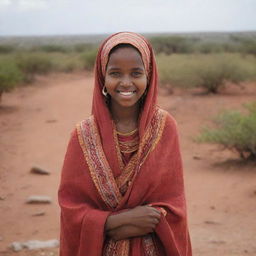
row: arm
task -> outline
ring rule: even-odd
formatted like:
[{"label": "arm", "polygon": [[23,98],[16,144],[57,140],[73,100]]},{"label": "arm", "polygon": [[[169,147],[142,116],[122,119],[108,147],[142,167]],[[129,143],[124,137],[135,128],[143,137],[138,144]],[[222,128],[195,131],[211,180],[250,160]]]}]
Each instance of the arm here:
[{"label": "arm", "polygon": [[153,207],[145,205],[147,206],[139,206],[116,215],[112,215],[108,217],[105,226],[105,230],[109,236],[115,240],[119,240],[129,238],[129,237],[140,236],[153,232],[161,217],[161,213]]}]

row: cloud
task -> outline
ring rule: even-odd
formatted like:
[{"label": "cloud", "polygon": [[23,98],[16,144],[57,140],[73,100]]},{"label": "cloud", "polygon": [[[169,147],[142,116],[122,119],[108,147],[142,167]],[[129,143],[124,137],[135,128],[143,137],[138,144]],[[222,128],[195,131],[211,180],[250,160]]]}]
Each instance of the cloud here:
[{"label": "cloud", "polygon": [[2,7],[6,7],[10,5],[11,5],[11,0],[0,0],[0,9]]},{"label": "cloud", "polygon": [[4,8],[8,7],[9,10],[10,8],[13,10],[22,11],[37,10],[46,9],[48,5],[48,0],[0,0],[0,8]]},{"label": "cloud", "polygon": [[47,1],[43,0],[19,0],[18,3],[18,5],[21,10],[42,9],[46,9],[47,7]]}]

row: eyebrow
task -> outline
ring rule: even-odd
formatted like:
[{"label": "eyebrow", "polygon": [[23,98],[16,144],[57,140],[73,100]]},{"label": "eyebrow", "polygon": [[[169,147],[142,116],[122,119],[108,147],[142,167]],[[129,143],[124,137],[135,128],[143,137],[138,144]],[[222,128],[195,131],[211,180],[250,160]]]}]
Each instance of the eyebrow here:
[{"label": "eyebrow", "polygon": [[[133,68],[130,70],[137,71],[144,71],[144,69],[139,67],[135,67],[137,68]],[[119,70],[121,69],[116,67],[115,67],[111,67],[107,69],[108,71]]]}]

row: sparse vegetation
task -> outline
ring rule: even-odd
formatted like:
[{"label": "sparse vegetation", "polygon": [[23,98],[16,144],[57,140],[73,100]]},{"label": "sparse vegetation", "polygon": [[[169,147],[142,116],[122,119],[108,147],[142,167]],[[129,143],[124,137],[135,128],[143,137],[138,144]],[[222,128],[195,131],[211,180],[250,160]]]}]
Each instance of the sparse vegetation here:
[{"label": "sparse vegetation", "polygon": [[[203,87],[209,92],[217,93],[229,81],[236,83],[246,80],[253,80],[256,76],[256,56],[255,52],[256,48],[256,35],[252,33],[245,34],[241,33],[208,35],[199,33],[192,35],[152,35],[148,37],[152,43],[157,56],[161,84],[171,89],[175,86],[180,86],[185,88],[196,87]],[[76,70],[92,70],[94,66],[98,43],[103,37],[87,38],[83,41],[82,37],[77,36],[73,38],[69,37],[31,38],[22,38],[0,41],[0,63],[12,62],[12,65],[6,65],[5,69],[6,74],[4,80],[9,79],[13,87],[21,81],[29,82],[33,80],[36,74],[46,74],[50,72],[72,72]],[[15,71],[21,75],[10,77],[8,74]],[[10,72],[6,71],[10,67]]]},{"label": "sparse vegetation", "polygon": [[1,101],[1,97],[3,93],[9,91],[15,87],[16,85],[17,84],[21,82],[23,78],[23,74],[22,73],[17,66],[12,62],[4,62],[6,63],[1,62],[0,65],[0,103]]},{"label": "sparse vegetation", "polygon": [[247,114],[236,111],[227,111],[218,116],[215,121],[217,128],[213,129],[208,127],[203,128],[201,135],[197,139],[198,142],[203,142],[216,143],[221,145],[228,149],[233,150],[239,153],[240,157],[244,159],[251,159],[256,161],[256,102],[244,105],[247,111]]},{"label": "sparse vegetation", "polygon": [[25,82],[29,82],[33,81],[36,74],[46,74],[53,70],[53,65],[51,60],[49,57],[42,54],[22,54],[24,55],[19,55],[16,60],[17,64],[20,69],[24,74]]},{"label": "sparse vegetation", "polygon": [[97,50],[95,49],[88,51],[82,54],[81,58],[83,62],[83,67],[87,70],[92,70],[94,66],[97,53]]},{"label": "sparse vegetation", "polygon": [[154,37],[150,40],[154,49],[157,54],[159,53],[163,53],[168,55],[176,53],[189,53],[193,51],[193,43],[198,40],[194,39],[187,39],[182,37],[174,36],[170,36],[162,37],[164,36],[160,37]]},{"label": "sparse vegetation", "polygon": [[256,78],[256,62],[255,58],[247,57],[243,57],[238,54],[216,54],[204,55],[200,54],[174,55],[168,56],[164,54],[157,55],[158,66],[160,75],[160,81],[162,85],[173,87],[177,86],[185,88],[200,87],[205,88],[207,92],[218,93],[223,86],[229,81],[236,84],[246,80],[252,80]]}]

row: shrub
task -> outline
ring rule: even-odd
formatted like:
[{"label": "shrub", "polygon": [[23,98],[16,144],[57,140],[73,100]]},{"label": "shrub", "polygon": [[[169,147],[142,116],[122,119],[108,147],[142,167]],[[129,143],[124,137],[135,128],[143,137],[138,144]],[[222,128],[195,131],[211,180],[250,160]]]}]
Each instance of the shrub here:
[{"label": "shrub", "polygon": [[65,53],[71,50],[67,47],[62,45],[43,45],[32,49],[34,51],[40,51],[52,53],[52,52],[56,52]]},{"label": "shrub", "polygon": [[81,57],[83,63],[83,67],[88,70],[92,70],[94,66],[97,53],[97,50],[95,49],[88,51],[82,54]]},{"label": "shrub", "polygon": [[242,112],[236,111],[227,111],[218,116],[215,121],[217,128],[211,129],[207,127],[203,128],[201,135],[197,139],[198,142],[207,142],[221,144],[225,148],[237,151],[242,159],[251,159],[256,160],[256,102],[252,102],[254,103],[244,105],[248,112],[245,114],[240,113]]},{"label": "shrub", "polygon": [[215,53],[224,52],[224,48],[223,45],[211,42],[207,42],[209,43],[202,43],[197,46],[197,51],[204,54]]},{"label": "shrub", "polygon": [[14,63],[10,62],[1,62],[0,65],[0,100],[1,102],[1,97],[3,92],[9,91],[15,87],[18,83],[22,81],[23,77],[22,73]]},{"label": "shrub", "polygon": [[80,43],[82,44],[77,44],[73,46],[73,48],[75,52],[79,52],[79,53],[92,50],[94,47],[92,44],[86,43]]},{"label": "shrub", "polygon": [[24,74],[25,82],[29,82],[33,81],[35,75],[38,74],[46,74],[53,70],[53,64],[49,56],[48,56],[41,54],[29,54],[25,55],[18,55],[16,59],[18,66]]},{"label": "shrub", "polygon": [[193,51],[193,47],[192,45],[194,40],[176,36],[165,36],[160,37],[154,37],[150,39],[151,42],[153,47],[157,54],[158,53],[164,53],[168,55],[175,53],[188,53]]},{"label": "shrub", "polygon": [[181,55],[175,54],[168,56],[164,54],[159,54],[156,59],[157,61],[160,80],[161,85],[167,85],[167,87],[182,87],[187,88],[194,87],[199,82],[195,74],[195,68],[198,64],[197,55]]},{"label": "shrub", "polygon": [[220,88],[224,87],[227,81],[229,81],[237,84],[242,81],[255,79],[256,75],[256,62],[254,58],[249,57],[242,57],[236,54],[208,54],[210,55],[194,54],[180,55],[176,54],[169,56],[160,53],[157,58],[161,84],[167,84],[173,86],[186,87],[184,88],[195,87],[201,87],[205,88],[207,92],[218,93]]},{"label": "shrub", "polygon": [[242,51],[245,53],[254,55],[256,58],[256,40],[248,40],[244,42],[243,41],[242,47]]},{"label": "shrub", "polygon": [[0,45],[0,54],[7,54],[13,52],[15,49],[16,48],[10,45]]},{"label": "shrub", "polygon": [[246,72],[243,67],[243,66],[238,63],[231,60],[231,59],[220,57],[222,56],[217,56],[214,60],[209,62],[205,62],[196,72],[198,77],[199,77],[199,84],[196,86],[200,86],[204,88],[209,92],[214,93],[218,93],[221,88],[225,86],[225,82],[228,81],[233,82],[231,83],[237,84],[242,81],[246,80],[247,76]]}]

